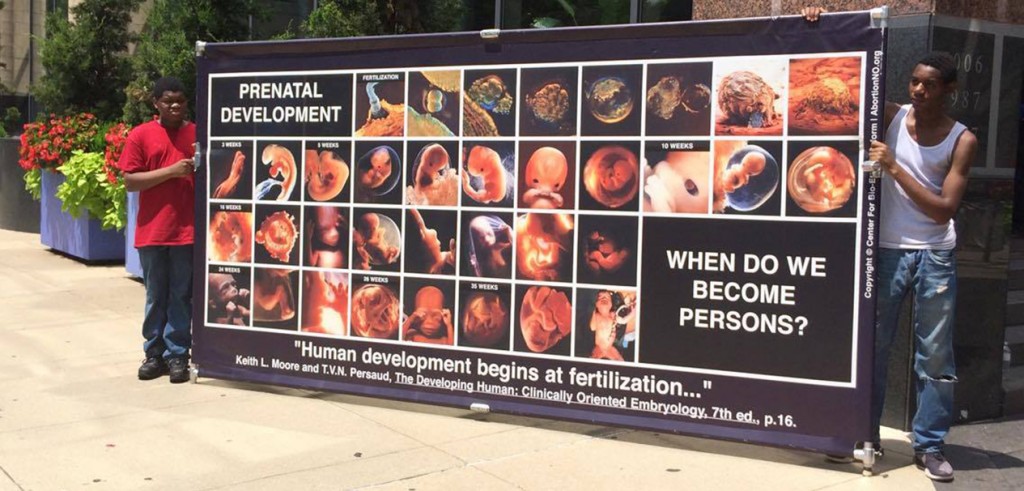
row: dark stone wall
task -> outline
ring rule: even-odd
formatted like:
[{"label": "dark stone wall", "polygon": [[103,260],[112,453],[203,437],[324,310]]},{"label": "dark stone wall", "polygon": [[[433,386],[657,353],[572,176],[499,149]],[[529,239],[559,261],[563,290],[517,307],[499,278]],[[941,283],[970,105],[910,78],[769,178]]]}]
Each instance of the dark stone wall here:
[{"label": "dark stone wall", "polygon": [[23,171],[17,163],[19,142],[18,138],[0,138],[0,229],[34,233],[40,233],[40,213],[39,202],[31,199],[30,195],[24,190]]}]

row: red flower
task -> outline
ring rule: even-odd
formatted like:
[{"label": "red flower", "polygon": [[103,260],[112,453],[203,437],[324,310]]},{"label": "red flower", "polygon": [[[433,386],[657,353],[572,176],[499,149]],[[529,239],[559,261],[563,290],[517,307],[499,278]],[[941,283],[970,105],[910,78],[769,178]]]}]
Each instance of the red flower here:
[{"label": "red flower", "polygon": [[52,114],[46,119],[33,123],[26,124],[21,139],[19,151],[19,165],[27,171],[41,168],[54,169],[64,163],[75,150],[103,152],[103,147],[95,148],[101,143],[94,140],[100,128],[93,114],[87,113],[80,114],[58,117]]}]

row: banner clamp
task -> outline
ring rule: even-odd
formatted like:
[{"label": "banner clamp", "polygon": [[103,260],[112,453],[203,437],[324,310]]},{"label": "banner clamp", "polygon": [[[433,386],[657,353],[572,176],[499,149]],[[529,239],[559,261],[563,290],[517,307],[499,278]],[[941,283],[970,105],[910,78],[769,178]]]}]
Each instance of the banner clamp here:
[{"label": "banner clamp", "polygon": [[887,22],[889,18],[889,6],[881,6],[870,10],[871,26],[873,28],[887,28]]}]

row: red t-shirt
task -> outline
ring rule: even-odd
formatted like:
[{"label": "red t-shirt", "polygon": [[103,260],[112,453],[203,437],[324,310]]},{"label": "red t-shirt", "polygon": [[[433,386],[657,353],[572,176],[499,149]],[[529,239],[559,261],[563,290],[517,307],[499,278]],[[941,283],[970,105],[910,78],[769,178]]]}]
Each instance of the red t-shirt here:
[{"label": "red t-shirt", "polygon": [[[172,178],[158,185],[140,192],[135,239],[135,247],[163,245],[188,245],[194,242],[194,181],[192,175],[182,178]],[[123,173],[132,173],[150,171],[169,166],[182,159],[194,157],[195,125],[187,122],[177,129],[166,128],[155,120],[135,127],[129,134],[118,164]]]}]

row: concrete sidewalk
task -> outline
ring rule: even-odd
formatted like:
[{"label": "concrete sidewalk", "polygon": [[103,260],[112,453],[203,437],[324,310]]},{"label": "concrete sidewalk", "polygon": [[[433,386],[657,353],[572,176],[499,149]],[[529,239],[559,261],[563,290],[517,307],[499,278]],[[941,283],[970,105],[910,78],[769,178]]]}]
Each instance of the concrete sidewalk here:
[{"label": "concrete sidewalk", "polygon": [[76,489],[289,490],[298,489],[489,490],[518,489],[711,490],[1024,489],[1024,419],[954,428],[948,454],[958,473],[954,484],[934,484],[911,464],[911,449],[903,433],[882,429],[887,456],[876,466],[876,477],[862,478],[858,465],[834,465],[811,453],[600,426],[491,414],[350,396],[205,379],[196,384],[170,385],[165,377],[145,383],[135,379],[141,356],[140,321],[144,294],[142,284],[127,278],[121,266],[86,266],[46,250],[35,235],[0,231],[0,384],[0,491]]}]

